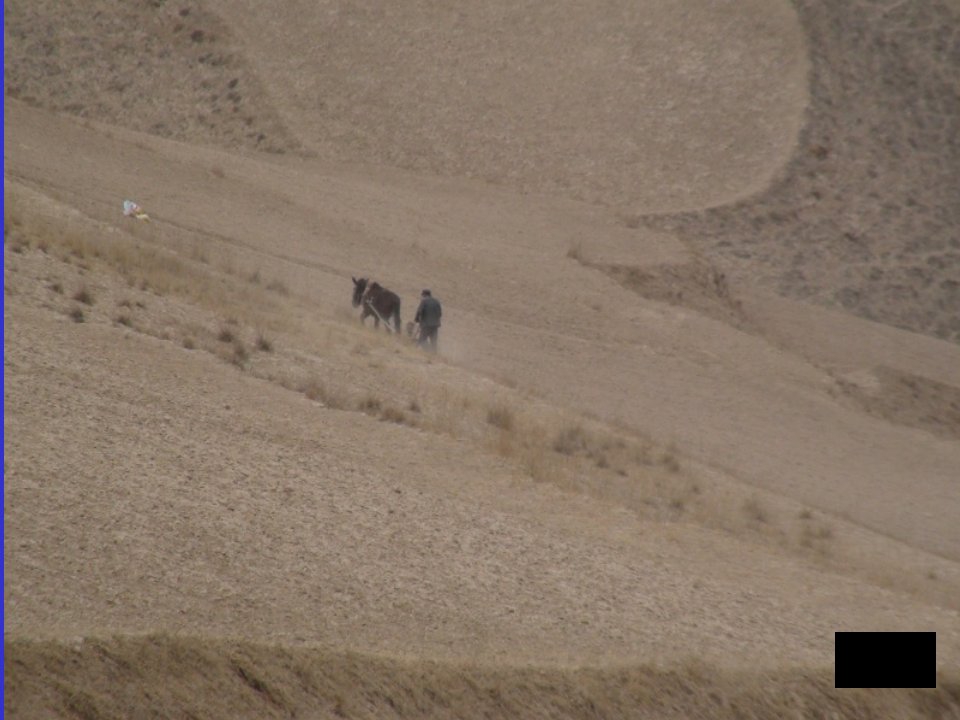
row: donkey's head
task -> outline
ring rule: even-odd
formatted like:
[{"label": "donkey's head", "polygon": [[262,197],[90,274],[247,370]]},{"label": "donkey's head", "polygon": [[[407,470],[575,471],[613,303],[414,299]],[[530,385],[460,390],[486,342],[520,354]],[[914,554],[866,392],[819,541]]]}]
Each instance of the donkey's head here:
[{"label": "donkey's head", "polygon": [[354,290],[352,298],[352,303],[353,307],[358,307],[361,303],[363,295],[367,287],[368,279],[366,278],[352,278],[354,285]]}]

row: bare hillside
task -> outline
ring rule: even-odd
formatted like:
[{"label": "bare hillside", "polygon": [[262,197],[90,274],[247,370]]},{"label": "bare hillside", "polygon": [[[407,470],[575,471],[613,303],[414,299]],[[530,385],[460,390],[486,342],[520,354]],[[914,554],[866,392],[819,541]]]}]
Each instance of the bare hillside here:
[{"label": "bare hillside", "polygon": [[[314,649],[284,649],[234,641],[202,641],[153,635],[142,638],[86,641],[67,646],[50,643],[15,643],[8,647],[8,688],[16,692],[7,709],[13,717],[40,716],[55,708],[68,717],[128,717],[155,714],[159,706],[171,715],[264,719],[298,717],[376,719],[386,717],[437,718],[512,717],[537,718],[685,718],[700,717],[721,718],[807,716],[924,718],[953,716],[960,701],[957,683],[942,682],[939,691],[855,690],[833,693],[831,672],[718,672],[695,664],[684,668],[622,667],[607,671],[592,669],[491,668],[482,666],[408,662]],[[52,690],[37,679],[58,663],[75,667],[69,682]],[[150,676],[168,679],[161,685],[151,682]]]},{"label": "bare hillside", "polygon": [[[942,671],[958,663],[956,508],[949,484],[956,445],[902,419],[896,424],[851,404],[821,363],[847,363],[847,381],[868,388],[866,359],[843,347],[808,360],[786,335],[772,343],[687,309],[646,300],[569,254],[572,241],[593,230],[591,251],[621,258],[634,234],[580,204],[531,204],[485,186],[381,173],[375,176],[272,156],[249,158],[55,117],[11,102],[5,256],[7,631],[30,658],[41,638],[70,653],[71,638],[163,632],[200,638],[243,637],[269,665],[273,647],[322,645],[377,656],[544,667],[589,664],[616,687],[610,664],[704,662],[709,669],[793,665],[815,674],[829,664],[834,629],[936,627]],[[348,308],[349,277],[371,257],[407,300],[429,276],[449,309],[440,358],[431,358],[393,337],[358,328]],[[886,361],[958,387],[954,346],[931,339],[899,354],[896,331],[860,325],[852,329],[868,347],[890,343]],[[48,708],[66,707],[57,683],[80,684],[96,708],[120,699],[55,663],[45,681],[13,697]],[[662,261],[683,262],[684,249],[668,237],[648,236],[648,247]],[[131,188],[152,216],[144,223],[121,216],[119,198]],[[204,684],[165,707],[204,702]],[[749,676],[724,685],[726,693],[756,681]],[[830,317],[813,320],[827,332],[841,327]]]},{"label": "bare hillside", "polygon": [[[797,17],[787,2],[640,4],[625,1],[489,2],[479,5],[444,4],[316,3],[297,0],[277,8],[247,1],[239,13],[234,3],[212,3],[231,24],[298,136],[324,157],[391,165],[443,175],[466,176],[533,192],[548,191],[609,205],[661,210],[716,204],[761,188],[791,154],[806,102],[807,57]],[[275,53],[279,45],[295,52]]]},{"label": "bare hillside", "polygon": [[960,7],[945,0],[908,3],[837,3],[800,1],[796,4],[811,48],[810,106],[796,153],[770,189],[735,204],[652,221],[651,226],[673,229],[733,269],[749,282],[760,282],[788,296],[842,308],[866,318],[960,342],[960,98]]},{"label": "bare hillside", "polygon": [[[955,341],[955,127],[956,7],[943,2],[836,7],[812,2],[550,3],[384,3],[16,0],[5,7],[4,430],[5,714],[21,718],[212,717],[952,717],[960,714],[960,346]],[[938,689],[840,692],[831,688],[834,632],[936,630]],[[354,276],[372,277],[398,293],[406,322],[425,286],[444,302],[439,354],[359,321],[350,299]],[[148,218],[124,216],[123,199],[140,202]]]},{"label": "bare hillside", "polygon": [[199,2],[128,2],[109,0],[93,4],[79,1],[14,1],[4,5],[4,89],[7,96],[84,118],[92,118],[176,139],[277,152],[302,147],[283,125],[256,72],[251,69],[243,50],[232,40],[225,22]]},{"label": "bare hillside", "polygon": [[448,176],[477,178],[526,192],[559,194],[603,204],[631,227],[640,222],[675,230],[748,283],[947,340],[959,338],[960,274],[958,179],[960,28],[956,5],[948,2],[854,4],[799,1],[643,7],[624,2],[505,3],[466,8],[411,4],[388,8],[379,3],[207,2],[80,3],[12,2],[5,9],[5,87],[8,94],[42,106],[181,139],[264,150],[306,152],[333,160],[393,166]]}]

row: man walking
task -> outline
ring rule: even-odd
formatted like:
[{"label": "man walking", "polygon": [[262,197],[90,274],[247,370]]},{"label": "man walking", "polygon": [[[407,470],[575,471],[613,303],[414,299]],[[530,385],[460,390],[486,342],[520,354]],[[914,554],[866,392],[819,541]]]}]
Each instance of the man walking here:
[{"label": "man walking", "polygon": [[440,302],[433,297],[429,288],[421,291],[421,300],[416,312],[414,322],[419,324],[420,328],[418,344],[433,352],[437,350],[437,336],[441,323],[442,308]]}]

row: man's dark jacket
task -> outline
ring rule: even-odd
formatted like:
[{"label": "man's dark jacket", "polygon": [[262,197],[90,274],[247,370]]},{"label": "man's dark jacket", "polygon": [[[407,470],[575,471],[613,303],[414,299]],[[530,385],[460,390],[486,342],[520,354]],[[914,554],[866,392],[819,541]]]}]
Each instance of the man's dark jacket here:
[{"label": "man's dark jacket", "polygon": [[434,298],[429,296],[423,298],[420,303],[416,312],[415,321],[423,327],[431,328],[440,326],[442,311],[440,302]]}]

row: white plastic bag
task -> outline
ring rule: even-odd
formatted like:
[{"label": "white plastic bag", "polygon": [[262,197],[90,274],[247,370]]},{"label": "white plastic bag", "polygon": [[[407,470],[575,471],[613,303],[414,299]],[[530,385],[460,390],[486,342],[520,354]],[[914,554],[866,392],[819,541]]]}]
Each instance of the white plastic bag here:
[{"label": "white plastic bag", "polygon": [[131,200],[123,200],[123,212],[125,216],[132,217],[141,220],[149,220],[149,217],[138,204]]}]

